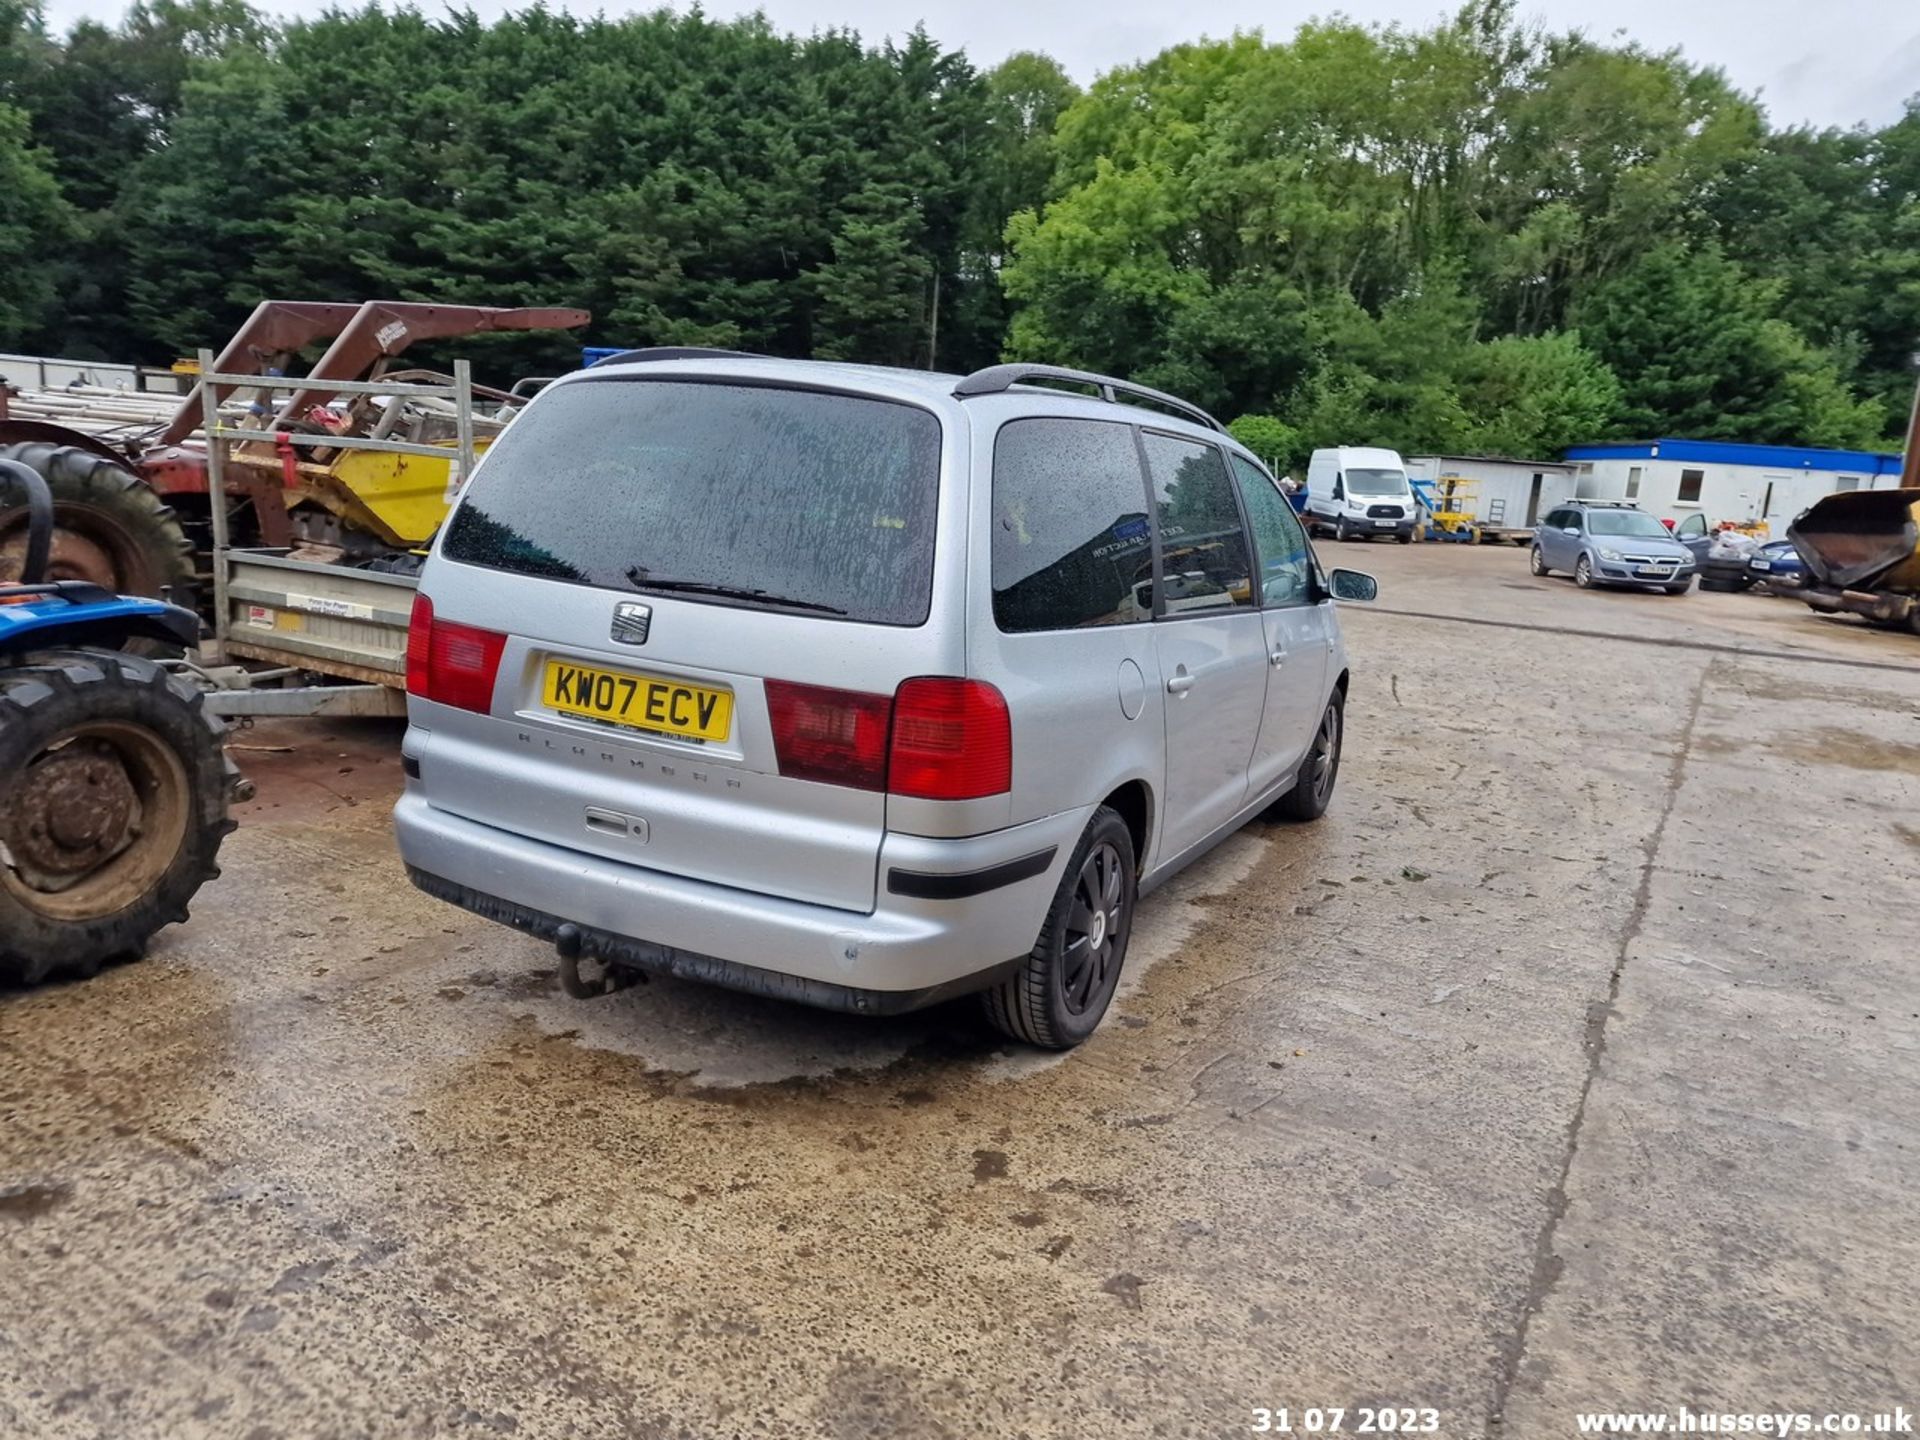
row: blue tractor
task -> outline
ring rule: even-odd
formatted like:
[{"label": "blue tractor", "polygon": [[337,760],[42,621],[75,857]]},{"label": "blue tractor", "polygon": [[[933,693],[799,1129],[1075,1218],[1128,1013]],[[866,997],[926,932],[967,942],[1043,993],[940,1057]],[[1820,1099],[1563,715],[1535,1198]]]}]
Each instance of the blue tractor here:
[{"label": "blue tractor", "polygon": [[20,503],[7,492],[24,490],[29,523],[17,583],[0,584],[0,985],[31,985],[58,973],[86,978],[110,960],[141,955],[152,935],[168,923],[186,920],[188,902],[216,874],[217,849],[233,827],[228,805],[249,792],[225,752],[222,722],[206,712],[201,691],[134,647],[159,652],[192,648],[200,627],[193,612],[158,600],[118,596],[87,581],[46,581],[54,519],[52,498],[42,476],[22,464],[0,458],[0,510]]}]

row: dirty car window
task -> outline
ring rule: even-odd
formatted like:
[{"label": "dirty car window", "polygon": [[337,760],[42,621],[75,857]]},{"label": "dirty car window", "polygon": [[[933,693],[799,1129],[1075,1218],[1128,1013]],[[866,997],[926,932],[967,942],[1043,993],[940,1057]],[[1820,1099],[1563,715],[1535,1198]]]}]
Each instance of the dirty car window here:
[{"label": "dirty car window", "polygon": [[1625,510],[1594,510],[1589,512],[1589,528],[1594,535],[1654,538],[1670,538],[1670,533],[1658,518],[1644,512]]},{"label": "dirty car window", "polygon": [[996,438],[993,485],[992,575],[995,619],[1003,632],[1014,633],[1140,622],[1151,618],[1150,595],[1142,609],[1139,587],[1151,588],[1152,552],[1145,484],[1131,428],[1119,423],[1056,418],[1012,420]]},{"label": "dirty car window", "polygon": [[929,612],[940,448],[940,424],[931,414],[903,404],[807,390],[611,378],[556,386],[509,426],[492,449],[451,521],[442,552],[448,560],[645,594],[649,577],[762,594],[763,599],[679,594],[679,598],[778,609],[782,602],[869,622],[917,626]]}]

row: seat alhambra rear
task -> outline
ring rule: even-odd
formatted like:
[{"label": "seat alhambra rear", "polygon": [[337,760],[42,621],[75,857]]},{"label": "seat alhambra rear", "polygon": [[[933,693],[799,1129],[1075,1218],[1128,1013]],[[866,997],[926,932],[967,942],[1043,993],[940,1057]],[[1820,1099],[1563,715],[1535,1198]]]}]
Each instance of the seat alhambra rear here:
[{"label": "seat alhambra rear", "polygon": [[[880,1013],[1017,980],[1054,918],[1054,942],[1100,960],[1073,972],[1092,1026],[1110,994],[1167,764],[1152,619],[1216,601],[1252,616],[1245,677],[1218,686],[1252,750],[1270,665],[1247,560],[1212,538],[1180,575],[1155,569],[1139,453],[1125,424],[1108,422],[1105,455],[1122,493],[1114,515],[1090,521],[1105,542],[1109,638],[1090,630],[1034,675],[1009,666],[990,588],[992,446],[1021,387],[968,405],[950,377],[806,362],[646,352],[555,382],[511,423],[475,471],[424,568],[408,644],[407,790],[395,812],[402,857],[422,889],[624,971],[658,970],[835,1007]],[[1061,727],[1126,727],[1106,756],[1067,764]],[[1229,810],[1248,798],[1246,754],[1205,760]],[[1002,1027],[1042,1043],[1073,1043],[1078,1032],[1003,1014]],[[1322,710],[1327,644],[1318,640],[1302,718]],[[1240,529],[1223,452],[1214,450],[1218,504]],[[1060,395],[1046,405],[1114,412],[1124,407]],[[1304,585],[1310,559],[1303,539],[1285,562]],[[1185,484],[1187,509],[1202,510],[1196,481]]]}]

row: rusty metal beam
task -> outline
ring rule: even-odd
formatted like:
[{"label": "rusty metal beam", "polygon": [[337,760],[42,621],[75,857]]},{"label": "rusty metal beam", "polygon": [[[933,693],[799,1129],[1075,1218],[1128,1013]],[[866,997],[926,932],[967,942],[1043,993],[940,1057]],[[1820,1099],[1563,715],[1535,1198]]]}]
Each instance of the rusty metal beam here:
[{"label": "rusty metal beam", "polygon": [[[261,301],[215,360],[215,373],[263,374],[274,356],[295,353],[321,339],[337,335],[362,307],[339,302]],[[176,445],[201,425],[204,416],[199,382],[185,396],[174,418],[153,444],[159,447]],[[240,386],[226,385],[215,388],[216,405]]]},{"label": "rusty metal beam", "polygon": [[308,376],[309,386],[288,397],[275,417],[274,426],[282,426],[311,407],[329,402],[338,394],[321,383],[327,380],[353,381],[368,373],[380,359],[398,355],[416,341],[490,332],[573,328],[589,323],[589,311],[559,307],[504,308],[370,301],[363,305]]}]

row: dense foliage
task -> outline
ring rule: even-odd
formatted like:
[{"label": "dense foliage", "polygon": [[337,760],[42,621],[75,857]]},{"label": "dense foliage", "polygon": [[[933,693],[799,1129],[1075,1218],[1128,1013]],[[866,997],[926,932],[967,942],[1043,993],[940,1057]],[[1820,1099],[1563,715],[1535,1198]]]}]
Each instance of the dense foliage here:
[{"label": "dense foliage", "polygon": [[[783,36],[759,18],[723,23],[697,13],[580,19],[535,8],[492,21],[375,7],[273,26],[240,0],[138,0],[120,23],[50,33],[28,0],[0,0],[0,346],[153,361],[220,340],[261,296],[585,305],[604,343],[707,343],[784,353],[963,370],[1005,355],[1122,372],[1216,407],[1285,464],[1320,442],[1531,454],[1614,433],[1872,445],[1896,435],[1910,391],[1906,357],[1920,336],[1920,107],[1881,131],[1778,131],[1717,72],[1635,47],[1543,32],[1516,21],[1506,0],[1476,0],[1453,21],[1422,31],[1315,21],[1282,42],[1251,36],[1179,47],[1077,89],[1048,57],[1020,53],[986,74],[922,33],[877,49],[844,32]],[[489,362],[540,369],[564,361],[577,337],[503,339]]]}]

